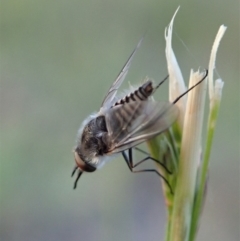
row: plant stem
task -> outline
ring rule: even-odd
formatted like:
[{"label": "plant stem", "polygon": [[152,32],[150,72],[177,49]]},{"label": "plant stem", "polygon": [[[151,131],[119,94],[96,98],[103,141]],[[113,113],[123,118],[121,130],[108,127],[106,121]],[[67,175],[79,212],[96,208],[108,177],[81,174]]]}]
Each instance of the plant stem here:
[{"label": "plant stem", "polygon": [[196,234],[201,211],[202,210],[205,188],[208,170],[210,156],[212,144],[215,128],[217,118],[220,104],[220,102],[215,102],[210,111],[209,115],[207,133],[207,138],[204,158],[200,172],[200,176],[199,185],[194,206],[193,209],[192,220],[192,224],[189,241],[194,241]]},{"label": "plant stem", "polygon": [[[177,182],[175,191],[173,208],[169,241],[188,241],[190,233],[191,223],[191,214],[193,206],[195,191],[195,187],[197,172],[197,168],[199,164],[200,156],[202,128],[202,123],[204,111],[204,104],[206,88],[205,89],[206,83],[204,83],[192,90],[189,94],[188,98],[183,130],[182,142],[180,156],[179,166],[179,170],[177,178]],[[197,73],[192,74],[189,85],[191,86],[195,84],[201,78],[201,74]]]}]

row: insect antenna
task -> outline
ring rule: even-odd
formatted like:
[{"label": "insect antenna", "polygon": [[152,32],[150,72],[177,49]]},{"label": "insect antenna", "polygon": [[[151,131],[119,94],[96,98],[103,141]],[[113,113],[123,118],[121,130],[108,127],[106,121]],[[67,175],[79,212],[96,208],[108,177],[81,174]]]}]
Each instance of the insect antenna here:
[{"label": "insect antenna", "polygon": [[[76,189],[77,185],[77,183],[83,172],[79,170],[77,177],[74,183],[74,188],[72,189]],[[72,172],[71,177],[73,177],[78,168],[78,166],[75,166]]]},{"label": "insect antenna", "polygon": [[186,91],[175,99],[173,102],[173,104],[177,103],[181,98],[194,88],[202,82],[208,75],[208,71],[206,68],[205,73],[204,77],[201,79],[201,80],[191,87]]},{"label": "insect antenna", "polygon": [[73,177],[73,176],[78,168],[79,167],[75,166],[72,172],[71,177]]},{"label": "insect antenna", "polygon": [[[77,183],[83,172],[81,171],[79,171],[76,179],[74,183],[74,185],[73,189],[76,189],[77,185]],[[77,169],[74,169],[74,174],[76,170]]]}]

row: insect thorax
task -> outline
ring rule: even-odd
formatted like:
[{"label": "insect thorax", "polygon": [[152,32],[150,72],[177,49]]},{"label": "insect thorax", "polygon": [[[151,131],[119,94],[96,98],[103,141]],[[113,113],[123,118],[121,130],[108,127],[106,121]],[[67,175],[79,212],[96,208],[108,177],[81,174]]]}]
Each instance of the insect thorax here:
[{"label": "insect thorax", "polygon": [[101,155],[102,155],[107,152],[107,146],[106,141],[104,141],[107,134],[106,122],[104,116],[99,116],[89,121],[83,129],[80,142],[80,145],[77,147],[79,152],[80,157],[86,162],[92,163],[91,162],[94,157]]}]

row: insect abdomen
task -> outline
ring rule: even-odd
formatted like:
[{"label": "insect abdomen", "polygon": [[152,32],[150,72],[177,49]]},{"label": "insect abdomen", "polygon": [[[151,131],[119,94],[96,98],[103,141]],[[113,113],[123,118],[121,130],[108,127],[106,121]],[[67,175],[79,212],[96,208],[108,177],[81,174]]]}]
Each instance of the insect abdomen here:
[{"label": "insect abdomen", "polygon": [[138,88],[138,89],[131,93],[126,96],[115,103],[113,106],[121,105],[125,103],[129,103],[131,101],[141,100],[142,101],[147,100],[148,98],[152,93],[154,89],[152,85],[152,81],[150,80],[148,80],[148,81]]}]

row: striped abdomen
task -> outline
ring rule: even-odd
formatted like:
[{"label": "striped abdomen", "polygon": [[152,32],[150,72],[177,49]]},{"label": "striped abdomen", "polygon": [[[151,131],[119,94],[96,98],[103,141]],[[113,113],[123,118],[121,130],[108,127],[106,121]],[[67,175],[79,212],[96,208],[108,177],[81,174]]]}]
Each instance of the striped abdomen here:
[{"label": "striped abdomen", "polygon": [[138,88],[138,89],[124,97],[115,103],[113,106],[121,105],[125,103],[128,103],[132,101],[136,101],[140,100],[142,101],[147,100],[150,95],[151,97],[151,93],[152,95],[154,89],[152,85],[153,84],[151,80],[148,80],[148,81]]}]

